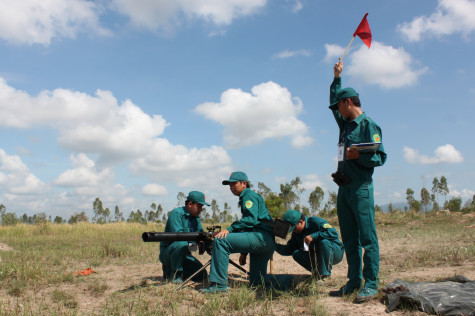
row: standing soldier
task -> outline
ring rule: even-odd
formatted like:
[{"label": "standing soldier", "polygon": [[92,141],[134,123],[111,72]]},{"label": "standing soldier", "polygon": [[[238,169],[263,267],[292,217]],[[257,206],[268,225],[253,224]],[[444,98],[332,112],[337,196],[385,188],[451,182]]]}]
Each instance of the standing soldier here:
[{"label": "standing soldier", "polygon": [[[341,89],[341,73],[343,69],[343,63],[341,59],[334,67],[334,79],[330,88],[330,108],[339,127],[338,162],[338,170],[332,176],[334,180],[339,186],[337,202],[337,210],[343,242],[347,258],[349,281],[337,291],[331,291],[330,296],[343,296],[359,290],[355,303],[361,303],[369,300],[377,295],[379,266],[379,247],[375,224],[374,213],[373,183],[372,178],[374,167],[381,166],[385,163],[387,157],[382,144],[382,135],[380,127],[362,111],[358,93],[352,88]],[[380,143],[379,147],[373,151],[362,152],[350,147],[355,143]],[[364,248],[364,254],[362,258],[362,248]],[[361,290],[363,278],[365,282]]]}]

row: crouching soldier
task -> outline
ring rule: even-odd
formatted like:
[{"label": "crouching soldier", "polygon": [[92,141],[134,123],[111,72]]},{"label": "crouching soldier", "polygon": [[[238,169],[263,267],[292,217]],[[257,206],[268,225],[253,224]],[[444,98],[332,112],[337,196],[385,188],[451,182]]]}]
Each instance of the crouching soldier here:
[{"label": "crouching soldier", "polygon": [[287,256],[292,255],[293,259],[319,279],[325,279],[331,275],[332,265],[341,262],[344,254],[344,247],[339,238],[337,230],[330,225],[326,220],[318,217],[306,217],[299,212],[291,209],[284,214],[283,220],[291,224],[290,232],[292,232],[291,238],[286,245],[276,244],[276,250],[280,255]]}]

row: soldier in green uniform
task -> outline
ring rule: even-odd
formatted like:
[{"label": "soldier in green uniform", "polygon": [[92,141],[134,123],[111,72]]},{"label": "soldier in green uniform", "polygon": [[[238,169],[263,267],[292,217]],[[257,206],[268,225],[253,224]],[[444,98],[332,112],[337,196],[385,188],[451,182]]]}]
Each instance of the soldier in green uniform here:
[{"label": "soldier in green uniform", "polygon": [[[190,249],[196,249],[196,242],[176,241],[174,242],[160,242],[160,250],[159,259],[162,265],[164,279],[171,279],[173,283],[181,283],[187,278],[200,269],[203,265],[196,258],[191,255]],[[202,232],[203,228],[199,217],[202,210],[203,205],[210,206],[206,203],[204,193],[197,191],[191,191],[188,195],[185,202],[185,206],[176,208],[170,212],[166,225],[165,232]],[[204,268],[201,273],[197,274],[193,279],[195,281],[202,281],[207,278],[207,273]]]},{"label": "soldier in green uniform", "polygon": [[[331,296],[342,296],[359,291],[354,302],[359,303],[367,301],[376,296],[378,288],[379,258],[379,246],[374,217],[373,183],[372,178],[374,167],[381,166],[385,163],[387,157],[382,144],[382,136],[380,127],[362,111],[358,93],[352,88],[341,89],[341,73],[343,69],[343,63],[341,59],[334,67],[334,79],[330,88],[330,108],[339,127],[338,162],[338,171],[331,175],[339,186],[337,202],[337,210],[342,238],[346,254],[348,266],[348,282],[338,290],[329,292]],[[349,147],[353,144],[369,143],[372,142],[381,144],[377,149],[364,152]],[[363,278],[365,283],[361,289]],[[365,251],[362,257],[362,247]]]},{"label": "soldier in green uniform", "polygon": [[231,191],[234,195],[239,196],[239,205],[241,209],[242,218],[232,223],[231,226],[223,230],[216,235],[214,240],[209,278],[210,283],[210,287],[204,290],[205,293],[224,292],[228,290],[228,273],[229,255],[232,253],[242,253],[238,262],[242,265],[246,264],[248,254],[250,254],[249,280],[251,285],[259,285],[263,282],[266,283],[266,276],[267,265],[269,260],[273,254],[275,247],[274,235],[271,234],[273,221],[263,199],[260,195],[249,189],[250,185],[247,175],[243,172],[233,172],[228,180],[222,182],[223,185],[229,185]]},{"label": "soldier in green uniform", "polygon": [[332,265],[341,262],[344,254],[344,248],[339,238],[338,232],[324,219],[317,217],[306,217],[298,211],[291,209],[284,214],[283,220],[291,224],[291,228],[292,236],[286,245],[276,244],[276,251],[283,256],[292,256],[296,262],[309,271],[316,277],[322,280],[331,275]]}]

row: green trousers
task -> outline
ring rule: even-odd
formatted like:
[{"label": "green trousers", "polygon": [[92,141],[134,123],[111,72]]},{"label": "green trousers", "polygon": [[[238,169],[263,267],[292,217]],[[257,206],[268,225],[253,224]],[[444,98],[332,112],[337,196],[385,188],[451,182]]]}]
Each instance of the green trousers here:
[{"label": "green trousers", "polygon": [[[175,273],[180,273],[184,280],[197,271],[203,266],[199,260],[192,256],[188,248],[188,242],[184,241],[176,241],[171,244],[160,252],[159,259],[162,264],[163,274],[164,279],[171,279]],[[192,279],[195,281],[204,281],[207,277],[206,269],[204,269]]]},{"label": "green trousers", "polygon": [[252,232],[243,232],[229,233],[226,238],[220,239],[215,238],[213,242],[213,247],[211,264],[209,277],[209,281],[217,283],[219,286],[228,287],[228,273],[229,255],[232,253],[250,253],[249,261],[250,265],[249,276],[250,285],[260,285],[266,281],[267,271],[267,265],[269,260],[272,256],[275,248],[275,243],[273,235],[269,232],[265,231],[254,231]]},{"label": "green trousers", "polygon": [[331,275],[332,265],[341,262],[344,254],[344,248],[340,245],[336,244],[329,240],[323,239],[324,240],[319,240],[310,244],[309,251],[295,250],[292,254],[293,259],[303,267],[314,274],[318,275],[320,277],[327,277]]},{"label": "green trousers", "polygon": [[[378,289],[379,257],[379,247],[374,215],[374,206],[373,187],[372,183],[365,183],[358,187],[352,187],[344,186],[339,188],[337,202],[337,209],[342,239],[345,249],[348,266],[348,286],[352,288],[360,288],[363,277],[365,281],[364,287],[374,289]],[[362,248],[364,248],[364,254],[362,257]],[[362,268],[362,261],[364,265]]]}]

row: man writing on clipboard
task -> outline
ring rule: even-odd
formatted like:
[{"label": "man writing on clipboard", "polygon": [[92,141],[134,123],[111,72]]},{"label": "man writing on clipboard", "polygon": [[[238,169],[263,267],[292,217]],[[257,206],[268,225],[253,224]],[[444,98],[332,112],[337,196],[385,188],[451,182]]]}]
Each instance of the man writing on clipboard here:
[{"label": "man writing on clipboard", "polygon": [[[372,175],[375,167],[384,165],[387,157],[382,144],[382,136],[380,127],[362,111],[358,93],[352,88],[341,89],[341,73],[343,69],[343,63],[341,59],[334,67],[334,79],[330,88],[330,108],[339,127],[338,162],[338,171],[331,175],[339,187],[337,202],[337,210],[342,238],[346,254],[348,266],[348,282],[338,290],[329,292],[331,296],[343,296],[359,291],[355,299],[355,303],[361,303],[376,297],[378,289],[379,257],[379,247],[374,217],[374,204]],[[357,146],[351,146],[362,143],[380,143],[374,146],[368,145],[373,149],[358,150]],[[364,254],[362,257],[362,248],[364,248]]]}]

